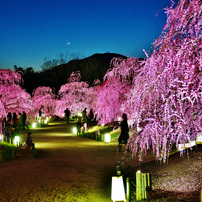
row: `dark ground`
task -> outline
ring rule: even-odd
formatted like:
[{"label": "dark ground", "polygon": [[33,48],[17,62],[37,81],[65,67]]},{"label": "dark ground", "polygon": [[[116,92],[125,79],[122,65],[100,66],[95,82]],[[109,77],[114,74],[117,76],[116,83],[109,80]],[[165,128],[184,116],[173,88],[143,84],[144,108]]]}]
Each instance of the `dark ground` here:
[{"label": "dark ground", "polygon": [[[0,165],[0,201],[11,202],[29,202],[33,201],[38,202],[43,201],[52,202],[68,202],[72,201],[85,202],[107,202],[111,201],[111,177],[116,174],[116,169],[117,161],[121,161],[122,158],[128,156],[123,151],[117,154],[115,151],[117,147],[117,138],[110,143],[105,143],[77,136],[72,134],[72,129],[75,123],[66,125],[62,122],[52,122],[48,127],[39,128],[31,130],[34,142],[36,143],[37,153],[36,158],[31,155],[21,155],[14,160],[5,162]],[[181,201],[194,202],[199,200],[199,191],[202,180],[202,148],[198,147],[189,152],[189,161],[186,155],[179,158],[179,152],[169,157],[169,163],[160,165],[155,162],[152,154],[145,159],[145,163],[139,167],[135,166],[139,163],[136,158],[131,159],[131,169],[124,175],[131,177],[135,182],[135,174],[140,168],[142,172],[148,172],[152,174],[153,194],[153,202],[170,201],[170,202]],[[21,130],[21,139],[25,141],[28,130]],[[135,187],[131,186],[133,199],[134,199]],[[126,160],[125,168],[128,165]]]},{"label": "dark ground", "polygon": [[[123,152],[115,153],[117,146],[117,140],[108,144],[90,139],[80,137],[72,134],[72,129],[74,124],[65,125],[63,122],[56,122],[46,127],[35,129],[31,129],[33,139],[37,149],[37,156],[33,158],[30,154],[17,157],[15,160],[6,162],[0,165],[0,201],[17,201],[21,202],[36,201],[60,201],[99,202],[107,202],[111,201],[111,181],[112,175],[116,174],[116,167],[117,163],[123,156]],[[21,139],[25,141],[28,130],[21,130]]]}]

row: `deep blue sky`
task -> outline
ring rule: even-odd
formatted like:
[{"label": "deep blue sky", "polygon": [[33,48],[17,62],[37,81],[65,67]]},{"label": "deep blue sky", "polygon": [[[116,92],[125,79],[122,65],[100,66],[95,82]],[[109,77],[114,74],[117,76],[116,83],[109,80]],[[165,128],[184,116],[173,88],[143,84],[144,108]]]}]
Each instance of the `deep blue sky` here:
[{"label": "deep blue sky", "polygon": [[166,21],[166,15],[163,8],[170,5],[170,0],[79,0],[1,0],[0,5],[0,69],[7,68],[13,68],[14,65],[25,68],[32,67],[36,70],[41,70],[40,66],[44,63],[44,58],[51,59],[59,58],[60,53],[65,54],[79,53],[85,57],[91,56],[95,53],[104,53],[109,52],[123,54],[127,56],[140,57],[145,57],[143,50],[149,51],[154,40],[159,36]]}]

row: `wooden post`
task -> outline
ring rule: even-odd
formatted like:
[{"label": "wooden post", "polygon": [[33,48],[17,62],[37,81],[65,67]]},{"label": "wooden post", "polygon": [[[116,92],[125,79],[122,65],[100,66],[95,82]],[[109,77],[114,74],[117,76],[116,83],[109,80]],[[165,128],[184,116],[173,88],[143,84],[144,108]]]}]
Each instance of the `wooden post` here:
[{"label": "wooden post", "polygon": [[201,184],[200,193],[199,202],[202,202],[202,182]]},{"label": "wooden post", "polygon": [[152,189],[151,174],[149,173],[147,173],[147,183],[146,190],[147,198],[147,202],[150,202],[152,198]]},{"label": "wooden post", "polygon": [[140,172],[136,172],[136,200],[138,201],[142,199],[142,181],[141,176],[142,176]]},{"label": "wooden post", "polygon": [[146,181],[146,173],[142,173],[142,199],[146,199],[146,186],[147,182]]},{"label": "wooden post", "polygon": [[130,191],[131,183],[131,178],[126,178],[126,190],[127,194],[126,192],[126,198],[128,202],[132,201],[131,200],[131,189]]}]

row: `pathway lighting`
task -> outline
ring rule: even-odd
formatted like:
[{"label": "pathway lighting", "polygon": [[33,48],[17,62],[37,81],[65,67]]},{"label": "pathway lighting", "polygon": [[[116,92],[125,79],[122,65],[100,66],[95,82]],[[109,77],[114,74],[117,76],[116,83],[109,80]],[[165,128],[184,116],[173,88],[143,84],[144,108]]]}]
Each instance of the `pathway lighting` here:
[{"label": "pathway lighting", "polygon": [[0,142],[3,142],[3,136],[4,138],[3,134],[0,134]]},{"label": "pathway lighting", "polygon": [[36,128],[36,123],[32,123],[32,128]]},{"label": "pathway lighting", "polygon": [[111,137],[109,133],[106,133],[105,136],[105,142],[108,143],[110,142]]},{"label": "pathway lighting", "polygon": [[77,134],[77,128],[75,126],[73,129],[73,134]]},{"label": "pathway lighting", "polygon": [[118,122],[121,122],[122,120],[122,118],[120,117],[118,117]]},{"label": "pathway lighting", "polygon": [[112,176],[112,181],[111,194],[111,198],[113,202],[118,201],[124,201],[126,202],[125,192],[123,180],[123,178],[120,174],[120,176]]},{"label": "pathway lighting", "polygon": [[14,145],[19,146],[19,136],[15,136],[14,139]]},{"label": "pathway lighting", "polygon": [[45,121],[44,119],[44,124],[47,124],[48,122],[47,118]]},{"label": "pathway lighting", "polygon": [[78,112],[78,116],[82,117],[82,113],[80,112]]}]

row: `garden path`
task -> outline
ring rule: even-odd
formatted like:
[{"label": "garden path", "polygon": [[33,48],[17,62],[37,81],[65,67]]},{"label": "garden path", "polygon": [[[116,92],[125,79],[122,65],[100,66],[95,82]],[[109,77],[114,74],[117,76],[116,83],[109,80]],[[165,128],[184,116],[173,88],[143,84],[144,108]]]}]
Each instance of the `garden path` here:
[{"label": "garden path", "polygon": [[[72,134],[72,129],[75,123],[65,124],[61,121],[50,123],[49,126],[30,130],[37,149],[37,157],[31,157],[30,155],[17,157],[15,160],[6,162],[0,165],[0,201],[17,201],[22,202],[37,201],[74,202],[72,201],[85,202],[107,202],[111,201],[111,178],[116,172],[117,161],[120,161],[125,152],[115,153],[117,146],[117,140],[107,143],[97,141],[90,139],[80,137]],[[25,141],[28,130],[21,130],[21,139]],[[137,160],[133,160],[132,163],[137,164]]]}]

